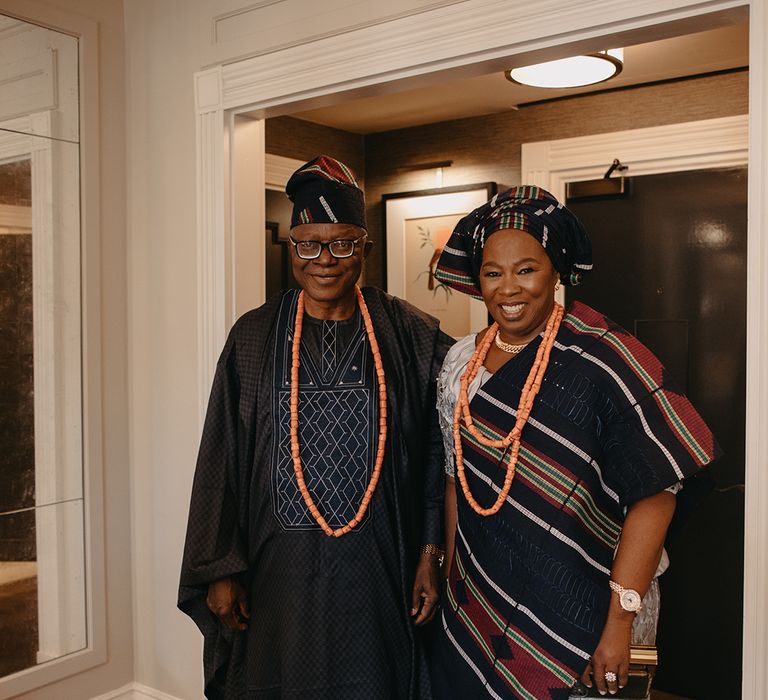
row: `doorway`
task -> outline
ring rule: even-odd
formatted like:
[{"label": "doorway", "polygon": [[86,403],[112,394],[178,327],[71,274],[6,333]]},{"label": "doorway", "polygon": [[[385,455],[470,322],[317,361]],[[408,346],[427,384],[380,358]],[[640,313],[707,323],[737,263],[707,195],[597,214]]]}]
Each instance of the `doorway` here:
[{"label": "doorway", "polygon": [[[706,22],[704,11],[732,11],[734,6],[722,2],[700,7],[681,3],[652,2],[645,5],[586,3],[575,10],[563,2],[555,2],[547,13],[515,3],[498,3],[494,23],[489,25],[479,3],[463,2],[460,14],[444,7],[408,17],[409,32],[397,32],[400,20],[384,21],[309,44],[283,49],[228,65],[223,65],[197,74],[200,189],[205,193],[199,227],[199,241],[202,252],[199,279],[202,320],[213,319],[213,323],[201,323],[200,386],[207,386],[229,319],[221,309],[226,309],[226,257],[225,192],[220,186],[224,146],[217,141],[223,116],[246,112],[259,119],[309,109],[313,99],[339,102],[356,91],[387,92],[400,80],[427,81],[454,67],[475,71],[481,62],[499,64],[502,56],[525,56],[549,51],[560,52],[598,40],[601,36],[622,37],[636,30],[652,34],[678,31],[687,22]],[[760,525],[764,516],[768,479],[758,467],[766,448],[762,427],[768,406],[760,396],[768,393],[768,385],[759,365],[768,317],[759,288],[750,284],[750,303],[755,319],[750,336],[749,426],[748,477],[750,484],[747,511],[749,529],[747,571],[746,615],[744,693],[759,698],[766,680],[760,671],[766,640],[762,599],[764,572],[761,560],[765,537]],[[752,151],[750,190],[750,281],[761,282],[768,260],[759,245],[758,233],[766,218],[758,193],[762,191],[763,153],[759,146],[763,125],[763,77],[766,67],[762,52],[765,18],[762,0],[752,3],[754,24],[750,39],[755,42],[752,106]],[[382,50],[371,56],[369,47],[381,40]],[[436,31],[436,19],[446,20],[443,31]]]},{"label": "doorway", "polygon": [[[668,173],[629,178],[628,195],[570,199],[567,203],[584,224],[592,240],[595,269],[583,285],[567,289],[566,301],[581,301],[595,307],[634,334],[662,360],[674,384],[687,394],[713,431],[725,454],[701,477],[688,480],[678,499],[678,510],[666,544],[673,564],[661,578],[662,608],[657,643],[661,660],[654,687],[686,697],[704,699],[740,696],[744,520],[744,450],[746,387],[745,362],[746,358],[747,176],[745,167]],[[718,673],[701,672],[717,667]]]}]

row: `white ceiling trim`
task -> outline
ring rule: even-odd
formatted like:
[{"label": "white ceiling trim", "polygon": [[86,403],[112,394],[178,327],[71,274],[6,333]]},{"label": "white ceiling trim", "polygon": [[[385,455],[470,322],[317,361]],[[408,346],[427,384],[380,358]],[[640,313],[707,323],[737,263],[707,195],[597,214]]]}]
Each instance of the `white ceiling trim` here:
[{"label": "white ceiling trim", "polygon": [[[587,0],[578,4],[547,0],[532,5],[511,0],[468,0],[462,3],[443,7],[411,17],[400,18],[222,66],[222,107],[259,109],[433,72],[477,63],[479,54],[486,61],[563,44],[562,37],[565,32],[571,44],[617,33],[617,22],[623,32],[657,24],[660,11],[665,14],[665,23],[700,15],[702,4],[691,0],[638,0],[633,3],[633,21],[626,22],[626,0]],[[712,2],[712,12],[742,6],[743,1]]]}]

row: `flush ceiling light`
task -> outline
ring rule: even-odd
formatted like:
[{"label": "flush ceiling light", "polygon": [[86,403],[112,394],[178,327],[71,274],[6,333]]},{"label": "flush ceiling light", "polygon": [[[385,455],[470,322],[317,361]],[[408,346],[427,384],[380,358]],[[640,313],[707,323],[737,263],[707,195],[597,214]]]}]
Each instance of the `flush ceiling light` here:
[{"label": "flush ceiling light", "polygon": [[504,72],[507,79],[516,83],[533,87],[552,88],[569,88],[585,86],[605,81],[619,74],[623,67],[623,49],[613,49],[592,54],[578,56],[512,69]]}]

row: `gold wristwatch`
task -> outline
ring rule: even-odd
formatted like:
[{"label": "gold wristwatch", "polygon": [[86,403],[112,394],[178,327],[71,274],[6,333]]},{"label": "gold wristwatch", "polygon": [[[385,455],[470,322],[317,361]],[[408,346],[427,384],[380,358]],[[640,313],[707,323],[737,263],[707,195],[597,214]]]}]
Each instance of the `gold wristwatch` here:
[{"label": "gold wristwatch", "polygon": [[617,593],[619,597],[619,602],[623,610],[628,612],[637,613],[642,606],[642,599],[639,593],[635,590],[622,587],[621,585],[612,580],[609,580],[609,586],[611,590]]}]

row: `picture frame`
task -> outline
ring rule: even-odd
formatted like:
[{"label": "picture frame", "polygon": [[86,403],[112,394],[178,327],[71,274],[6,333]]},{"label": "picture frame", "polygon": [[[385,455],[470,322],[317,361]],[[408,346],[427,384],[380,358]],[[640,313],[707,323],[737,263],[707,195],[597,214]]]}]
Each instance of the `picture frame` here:
[{"label": "picture frame", "polygon": [[274,244],[281,243],[287,244],[289,240],[290,231],[285,229],[281,229],[279,222],[275,221],[265,221],[265,228],[267,237],[271,239]]},{"label": "picture frame", "polygon": [[488,314],[484,303],[447,287],[434,278],[434,268],[442,248],[459,219],[492,198],[497,191],[496,182],[485,182],[476,184],[386,194],[382,195],[386,249],[386,288],[389,293],[404,299],[439,319],[443,330],[454,337],[459,338],[488,326]]}]

